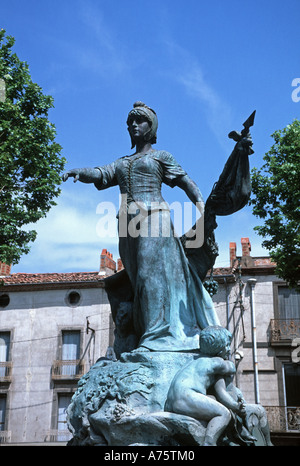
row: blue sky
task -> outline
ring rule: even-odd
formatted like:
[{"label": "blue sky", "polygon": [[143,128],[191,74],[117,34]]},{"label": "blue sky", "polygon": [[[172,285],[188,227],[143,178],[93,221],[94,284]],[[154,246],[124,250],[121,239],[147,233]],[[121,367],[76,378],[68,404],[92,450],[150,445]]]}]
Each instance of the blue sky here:
[{"label": "blue sky", "polygon": [[[256,109],[255,125],[252,131],[255,154],[250,157],[251,167],[261,167],[265,153],[273,143],[271,134],[300,116],[300,102],[292,101],[292,81],[300,76],[299,29],[300,0],[205,1],[201,0],[105,0],[11,0],[1,4],[1,27],[16,39],[14,50],[20,58],[28,63],[33,81],[54,97],[55,105],[48,118],[56,125],[57,141],[63,147],[62,154],[67,160],[66,168],[102,165],[109,163],[121,156],[132,153],[126,125],[127,114],[136,100],[142,100],[157,111],[159,123],[157,148],[170,151],[198,185],[206,199],[234,145],[227,135],[231,130],[241,130],[244,120]],[[62,185],[62,194],[46,217],[34,225],[39,234],[29,253],[13,268],[13,272],[58,272],[99,270],[101,248],[106,248],[118,259],[117,238],[101,238],[97,232],[99,216],[96,210],[100,202],[112,202],[118,205],[118,187],[99,192],[93,186],[69,181]],[[219,217],[216,238],[221,252],[216,265],[229,266],[229,242],[235,241],[241,254],[240,238],[249,236],[253,255],[268,255],[261,247],[261,239],[252,229],[260,221],[254,217],[250,206],[229,217]],[[188,200],[178,188],[164,188],[164,196],[168,202]]]}]

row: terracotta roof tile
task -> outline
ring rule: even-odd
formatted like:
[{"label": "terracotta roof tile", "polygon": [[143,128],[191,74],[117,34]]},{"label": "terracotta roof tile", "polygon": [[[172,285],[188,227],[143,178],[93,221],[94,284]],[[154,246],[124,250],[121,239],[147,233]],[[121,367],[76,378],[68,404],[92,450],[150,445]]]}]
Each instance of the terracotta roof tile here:
[{"label": "terracotta roof tile", "polygon": [[104,276],[99,274],[98,272],[74,272],[72,273],[15,273],[8,276],[2,277],[1,280],[5,285],[22,284],[42,284],[55,283],[78,282],[97,282],[103,280]]},{"label": "terracotta roof tile", "polygon": [[[0,285],[33,285],[73,283],[77,282],[84,283],[100,283],[107,275],[99,275],[99,272],[71,272],[69,273],[15,273],[6,276],[0,277]],[[233,276],[237,271],[237,267],[219,267],[212,270],[215,277],[220,276]],[[258,261],[256,267],[254,267],[257,271],[261,268],[274,268],[273,264],[267,261]],[[210,274],[210,270],[207,275],[207,278]]]},{"label": "terracotta roof tile", "polygon": [[[1,277],[1,281],[5,284],[32,284],[55,283],[78,282],[95,282],[103,280],[105,277],[105,275],[99,275],[99,272],[71,272],[69,273],[13,273],[13,274]],[[214,269],[213,274],[216,275],[221,275],[232,274],[232,269],[229,267],[219,268]]]}]

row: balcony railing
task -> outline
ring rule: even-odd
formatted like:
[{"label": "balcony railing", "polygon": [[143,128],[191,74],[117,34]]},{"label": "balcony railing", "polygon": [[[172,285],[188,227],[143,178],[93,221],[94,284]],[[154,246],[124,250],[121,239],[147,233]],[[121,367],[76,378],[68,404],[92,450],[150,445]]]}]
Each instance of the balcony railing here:
[{"label": "balcony railing", "polygon": [[84,373],[85,366],[83,360],[57,360],[53,362],[52,371],[52,380],[75,379],[79,379]]},{"label": "balcony railing", "polygon": [[289,342],[295,338],[300,336],[300,319],[272,319],[270,322],[270,339],[271,343],[283,343],[284,341]]},{"label": "balcony railing", "polygon": [[68,442],[72,437],[72,436],[71,432],[67,429],[62,430],[60,429],[53,429],[49,431],[48,430],[46,437],[46,442]]},{"label": "balcony railing", "polygon": [[0,444],[3,443],[9,443],[11,440],[11,432],[9,431],[0,431]]},{"label": "balcony railing", "polygon": [[271,406],[267,406],[265,409],[267,414],[270,430],[272,432],[295,432],[300,433],[300,407]]},{"label": "balcony railing", "polygon": [[4,362],[0,362],[0,382],[11,382],[12,364],[12,362],[10,361],[6,361]]}]

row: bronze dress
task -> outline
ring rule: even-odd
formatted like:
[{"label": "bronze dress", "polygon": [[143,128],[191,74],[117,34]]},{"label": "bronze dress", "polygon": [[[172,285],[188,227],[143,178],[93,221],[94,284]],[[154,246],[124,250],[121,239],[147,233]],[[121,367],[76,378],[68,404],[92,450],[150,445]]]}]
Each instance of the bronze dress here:
[{"label": "bronze dress", "polygon": [[[108,165],[98,167],[102,174],[102,180],[94,185],[100,190],[119,185],[122,199],[119,215],[119,253],[132,287],[133,315],[134,330],[139,339],[139,345],[155,351],[190,351],[199,349],[199,331],[209,325],[220,325],[212,300],[202,283],[196,268],[188,258],[179,237],[174,232],[169,210],[161,194],[162,182],[174,188],[178,179],[186,173],[169,152],[152,150],[148,154],[125,156]],[[131,225],[135,227],[130,235]]]}]

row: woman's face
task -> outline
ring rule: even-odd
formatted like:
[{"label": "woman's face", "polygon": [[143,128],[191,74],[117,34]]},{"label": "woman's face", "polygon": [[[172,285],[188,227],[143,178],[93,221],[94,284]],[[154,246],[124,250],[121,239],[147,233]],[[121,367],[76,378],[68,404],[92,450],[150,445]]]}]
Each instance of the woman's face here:
[{"label": "woman's face", "polygon": [[128,121],[128,126],[129,132],[131,136],[135,141],[140,140],[144,140],[145,135],[148,133],[151,128],[151,127],[148,121],[145,117],[138,115],[133,115],[129,122]]}]

